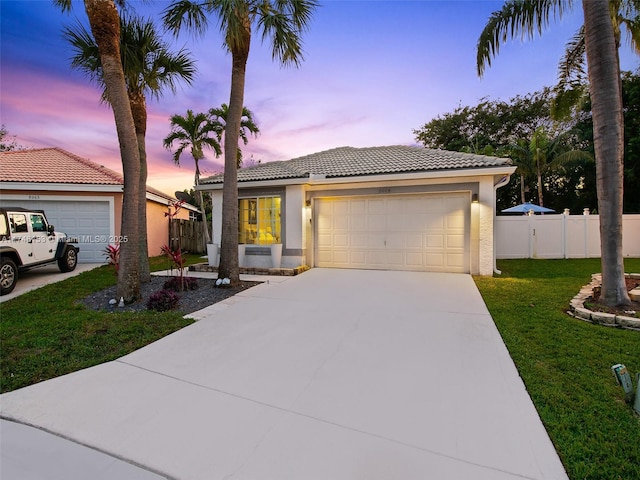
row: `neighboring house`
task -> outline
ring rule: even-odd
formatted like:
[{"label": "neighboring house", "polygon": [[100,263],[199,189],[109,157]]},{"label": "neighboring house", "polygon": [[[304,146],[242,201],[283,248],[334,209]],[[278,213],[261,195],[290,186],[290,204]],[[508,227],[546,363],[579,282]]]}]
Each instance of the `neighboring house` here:
[{"label": "neighboring house", "polygon": [[[123,196],[123,175],[105,167],[58,148],[44,148],[0,153],[0,206],[14,206],[44,210],[49,221],[57,230],[79,239],[79,261],[84,263],[105,262],[104,250],[107,245],[117,243],[120,237]],[[176,199],[153,188],[147,187],[147,214],[148,248],[150,256],[160,255],[162,245],[168,244],[168,218],[165,214]],[[188,205],[175,217],[189,219],[189,211],[197,211],[195,207]]]},{"label": "neighboring house", "polygon": [[[291,267],[303,264],[318,267],[454,272],[491,275],[494,269],[494,227],[496,189],[506,184],[515,168],[509,159],[405,146],[366,148],[342,147],[286,161],[266,163],[238,170],[239,203],[239,243],[245,245],[244,267],[270,267],[271,254],[269,245],[282,243],[282,266]],[[199,188],[213,194],[214,243],[220,244],[222,209],[222,175],[202,179]]]}]

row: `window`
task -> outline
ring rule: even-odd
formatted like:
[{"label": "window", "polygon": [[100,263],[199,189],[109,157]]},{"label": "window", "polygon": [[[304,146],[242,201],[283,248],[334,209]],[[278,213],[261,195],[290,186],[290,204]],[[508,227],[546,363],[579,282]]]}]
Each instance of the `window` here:
[{"label": "window", "polygon": [[11,214],[10,219],[11,229],[12,233],[24,233],[28,232],[27,222],[25,214]]},{"label": "window", "polygon": [[239,243],[244,244],[267,245],[281,243],[281,199],[278,195],[277,196],[263,197],[245,198],[239,200]]},{"label": "window", "polygon": [[31,214],[30,216],[32,228],[33,233],[34,232],[47,232],[47,225],[45,220],[43,216],[38,214]]},{"label": "window", "polygon": [[0,240],[5,240],[9,238],[8,226],[7,223],[6,216],[2,213],[0,213]]}]

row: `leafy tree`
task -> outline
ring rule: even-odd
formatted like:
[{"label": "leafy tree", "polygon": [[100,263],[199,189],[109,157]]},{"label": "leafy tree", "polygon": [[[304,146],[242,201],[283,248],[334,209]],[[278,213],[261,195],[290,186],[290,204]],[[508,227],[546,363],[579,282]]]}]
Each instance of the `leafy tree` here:
[{"label": "leafy tree", "polygon": [[[211,148],[218,157],[222,152],[220,144],[217,139],[222,128],[221,124],[214,122],[204,113],[194,114],[192,110],[187,110],[187,116],[173,115],[170,120],[172,129],[170,134],[163,140],[164,148],[171,149],[176,141],[179,145],[172,156],[176,165],[180,165],[180,159],[185,150],[189,150],[195,163],[195,174],[194,183],[196,187],[199,185],[200,175],[199,161],[204,158],[204,148]],[[202,220],[206,221],[205,205],[202,192],[198,190],[198,204],[201,210]],[[208,227],[203,229],[205,244],[211,241]]]},{"label": "leafy tree", "polygon": [[[248,134],[252,135],[256,138],[259,133],[259,129],[253,118],[253,112],[243,106],[239,134],[245,146],[248,144]],[[223,103],[221,107],[210,109],[209,114],[214,123],[218,124],[222,127],[218,132],[218,140],[222,142],[222,135],[226,126],[226,120],[228,116],[229,109],[227,104]],[[243,158],[241,149],[237,148],[237,167],[240,168],[243,163]]]},{"label": "leafy tree", "polygon": [[[106,93],[114,115],[123,168],[124,184],[121,235],[129,240],[121,245],[120,260],[116,294],[129,304],[140,297],[140,275],[138,250],[139,242],[139,206],[140,160],[134,121],[127,90],[120,52],[120,20],[118,11],[114,0],[84,0],[85,9],[100,56],[100,60]],[[68,12],[71,8],[71,0],[54,0],[54,4]]]},{"label": "leafy tree", "polygon": [[271,38],[272,57],[285,65],[298,65],[302,59],[301,37],[309,25],[313,11],[317,5],[316,0],[205,0],[201,3],[185,0],[177,0],[164,11],[164,19],[166,27],[177,34],[183,26],[202,34],[207,29],[208,15],[215,15],[218,19],[220,30],[224,37],[224,45],[232,56],[231,88],[224,140],[225,167],[224,172],[221,256],[219,275],[230,279],[232,284],[239,284],[238,249],[238,222],[237,153],[244,99],[246,68],[252,35],[252,27],[262,33],[262,39]]},{"label": "leafy tree", "polygon": [[18,144],[15,136],[11,135],[11,140],[8,139],[9,133],[5,125],[3,123],[0,129],[0,152],[19,150],[23,150],[25,148]]},{"label": "leafy tree", "polygon": [[454,112],[440,115],[413,132],[417,141],[429,148],[436,148],[457,151],[467,151],[477,153],[494,154],[524,138],[530,138],[539,127],[553,128],[554,123],[550,118],[551,89],[547,89],[524,96],[516,96],[507,101],[490,100],[484,97],[476,107],[457,107]]},{"label": "leafy tree", "polygon": [[[608,305],[622,305],[631,303],[625,285],[622,249],[622,204],[623,180],[622,171],[623,149],[623,131],[622,100],[618,52],[612,16],[608,0],[583,0],[584,24],[584,37],[593,116],[598,198],[598,209],[600,216],[602,283],[601,301]],[[498,54],[500,44],[508,38],[520,34],[532,39],[536,31],[540,34],[547,28],[551,17],[561,17],[564,11],[573,5],[569,0],[552,0],[543,2],[531,0],[508,0],[501,10],[493,13],[479,38],[477,52],[478,75],[482,75],[485,65],[490,65],[492,57]]]},{"label": "leafy tree", "polygon": [[[174,53],[158,33],[152,21],[136,17],[128,18],[124,16],[120,20],[120,45],[121,57],[128,95],[134,121],[140,161],[139,196],[139,244],[140,280],[145,283],[151,279],[148,259],[146,201],[147,161],[146,156],[147,96],[158,99],[167,88],[175,93],[178,80],[191,84],[195,71],[194,62],[186,51],[182,50]],[[64,35],[76,52],[72,58],[72,66],[83,72],[103,89],[103,101],[108,102],[98,47],[93,37],[80,23],[73,28],[65,29]]]}]

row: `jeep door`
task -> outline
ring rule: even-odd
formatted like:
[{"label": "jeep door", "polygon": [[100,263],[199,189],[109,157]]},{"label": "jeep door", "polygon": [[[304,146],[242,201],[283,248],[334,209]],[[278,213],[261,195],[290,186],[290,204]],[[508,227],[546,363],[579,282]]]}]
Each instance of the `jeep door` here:
[{"label": "jeep door", "polygon": [[48,233],[48,227],[46,219],[42,214],[36,213],[29,213],[30,220],[32,252],[35,260],[37,262],[45,261],[53,259],[55,256],[56,245],[55,236]]}]

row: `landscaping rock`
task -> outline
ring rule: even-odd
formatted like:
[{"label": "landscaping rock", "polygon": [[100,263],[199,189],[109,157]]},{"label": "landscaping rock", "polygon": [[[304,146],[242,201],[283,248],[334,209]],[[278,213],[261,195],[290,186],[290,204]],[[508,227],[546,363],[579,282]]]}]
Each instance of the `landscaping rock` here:
[{"label": "landscaping rock", "polygon": [[616,318],[616,324],[622,327],[627,328],[640,329],[640,319],[632,317],[617,315]]},{"label": "landscaping rock", "polygon": [[605,325],[612,326],[616,325],[616,315],[609,313],[592,311],[591,314],[591,320],[595,323]]},{"label": "landscaping rock", "polygon": [[591,316],[592,312],[591,311],[587,309],[582,307],[579,307],[574,310],[576,317],[586,320],[591,320]]}]

